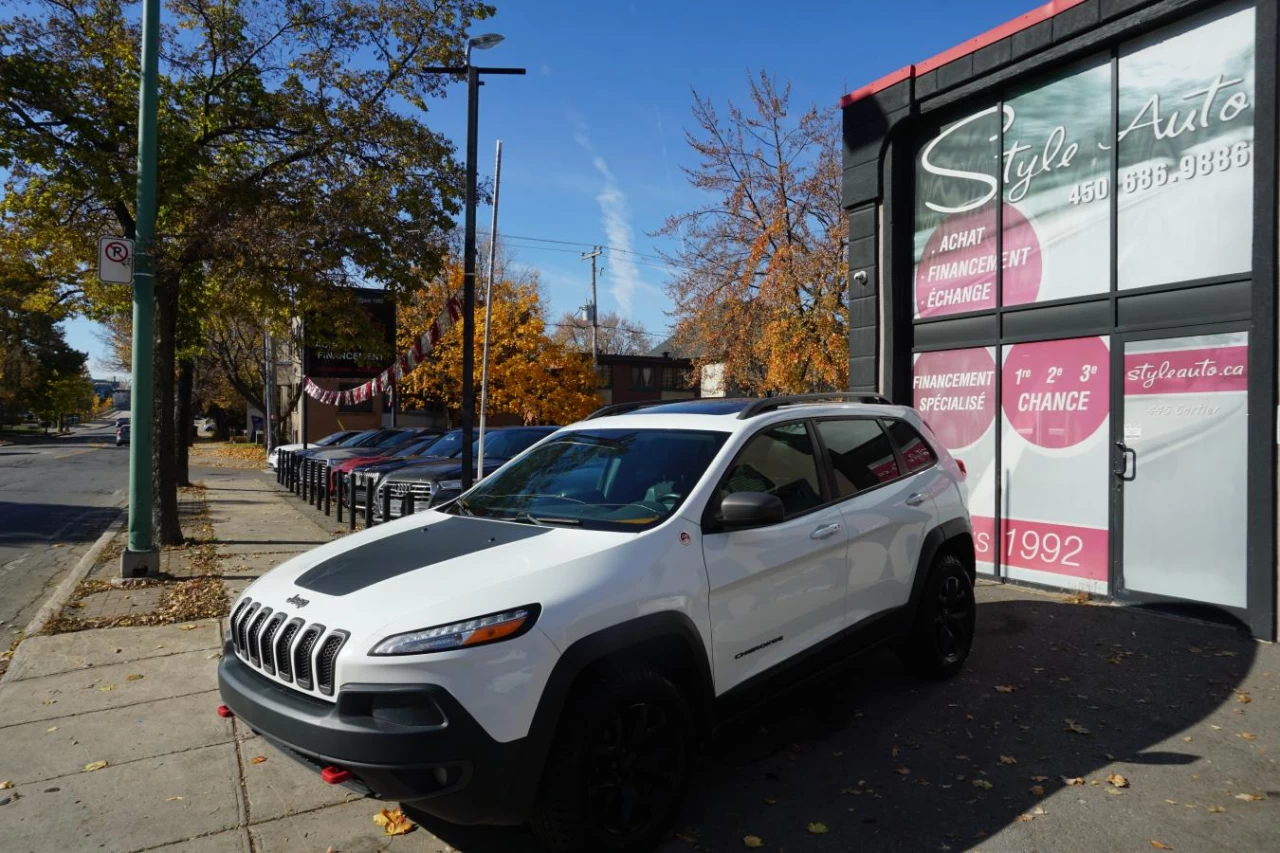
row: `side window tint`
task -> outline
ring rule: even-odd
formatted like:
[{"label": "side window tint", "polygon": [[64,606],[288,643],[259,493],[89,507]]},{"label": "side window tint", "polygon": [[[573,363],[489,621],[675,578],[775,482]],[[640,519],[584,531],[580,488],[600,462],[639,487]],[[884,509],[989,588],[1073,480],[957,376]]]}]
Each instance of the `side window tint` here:
[{"label": "side window tint", "polygon": [[720,498],[736,492],[757,492],[776,495],[782,502],[788,516],[801,513],[822,503],[815,449],[804,423],[793,423],[770,428],[752,438],[730,468],[718,493]]},{"label": "side window tint", "polygon": [[909,472],[913,473],[928,467],[938,461],[935,452],[913,426],[903,420],[891,420],[886,422],[891,437],[901,453]]},{"label": "side window tint", "polygon": [[877,421],[869,419],[819,420],[817,426],[825,445],[830,465],[834,473],[838,495],[843,498],[892,480],[900,475],[898,464],[889,439]]}]

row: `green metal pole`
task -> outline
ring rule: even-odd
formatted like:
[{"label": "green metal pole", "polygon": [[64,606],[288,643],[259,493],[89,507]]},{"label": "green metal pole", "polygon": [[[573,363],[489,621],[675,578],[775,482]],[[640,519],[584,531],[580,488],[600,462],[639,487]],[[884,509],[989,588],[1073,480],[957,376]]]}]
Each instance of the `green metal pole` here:
[{"label": "green metal pole", "polygon": [[127,551],[122,556],[122,576],[131,577],[153,574],[158,568],[158,556],[153,546],[152,512],[153,497],[152,480],[154,286],[152,251],[156,216],[156,185],[158,73],[160,22],[160,0],[144,0],[142,14],[141,78],[139,96],[139,112],[134,286],[133,297],[131,429]]}]

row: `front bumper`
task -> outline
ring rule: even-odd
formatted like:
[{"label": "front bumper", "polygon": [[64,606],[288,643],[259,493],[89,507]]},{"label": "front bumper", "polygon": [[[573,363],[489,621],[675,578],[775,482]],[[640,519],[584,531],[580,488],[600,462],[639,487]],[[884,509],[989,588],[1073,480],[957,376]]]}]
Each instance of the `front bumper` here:
[{"label": "front bumper", "polygon": [[344,786],[366,796],[409,803],[444,820],[461,824],[516,824],[524,821],[538,781],[538,770],[521,761],[525,739],[504,743],[495,742],[446,689],[430,684],[342,684],[335,704],[310,697],[268,680],[240,661],[229,644],[218,667],[221,699],[247,726],[292,758],[319,773],[324,767],[338,767],[352,774]]}]

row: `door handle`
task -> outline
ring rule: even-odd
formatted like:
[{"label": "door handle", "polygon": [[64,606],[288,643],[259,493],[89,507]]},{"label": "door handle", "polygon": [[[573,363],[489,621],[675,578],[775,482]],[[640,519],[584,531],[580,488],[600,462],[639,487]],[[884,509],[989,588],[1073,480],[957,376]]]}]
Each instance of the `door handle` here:
[{"label": "door handle", "polygon": [[817,528],[810,533],[810,538],[816,540],[827,538],[837,533],[841,528],[840,523],[832,523]]},{"label": "door handle", "polygon": [[905,499],[905,504],[909,506],[917,506],[923,503],[925,497],[920,493],[913,493]]},{"label": "door handle", "polygon": [[1116,446],[1120,453],[1117,466],[1112,472],[1122,481],[1127,482],[1132,481],[1136,478],[1137,470],[1137,455],[1135,450],[1121,442],[1117,442]]}]

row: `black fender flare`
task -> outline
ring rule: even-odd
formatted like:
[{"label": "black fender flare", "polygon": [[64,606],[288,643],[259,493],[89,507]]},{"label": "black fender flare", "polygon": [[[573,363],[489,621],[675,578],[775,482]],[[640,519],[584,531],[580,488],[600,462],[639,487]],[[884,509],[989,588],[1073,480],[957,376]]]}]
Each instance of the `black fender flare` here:
[{"label": "black fender flare", "polygon": [[679,611],[660,611],[613,625],[579,639],[569,646],[559,657],[543,689],[522,750],[520,783],[512,786],[511,793],[520,800],[515,810],[526,814],[532,805],[548,754],[572,690],[580,675],[593,666],[611,658],[623,658],[645,644],[655,641],[675,644],[687,651],[688,657],[680,663],[687,664],[694,695],[688,696],[690,704],[701,727],[709,727],[714,696],[714,687],[710,662],[701,634],[689,616]]},{"label": "black fender flare", "polygon": [[[971,524],[967,516],[950,520],[932,528],[926,536],[922,545],[912,585],[908,612],[914,616],[920,601],[929,572],[940,550],[949,543],[958,540],[967,540],[968,553],[972,554],[973,545]],[[973,569],[972,563],[967,567]]]}]

